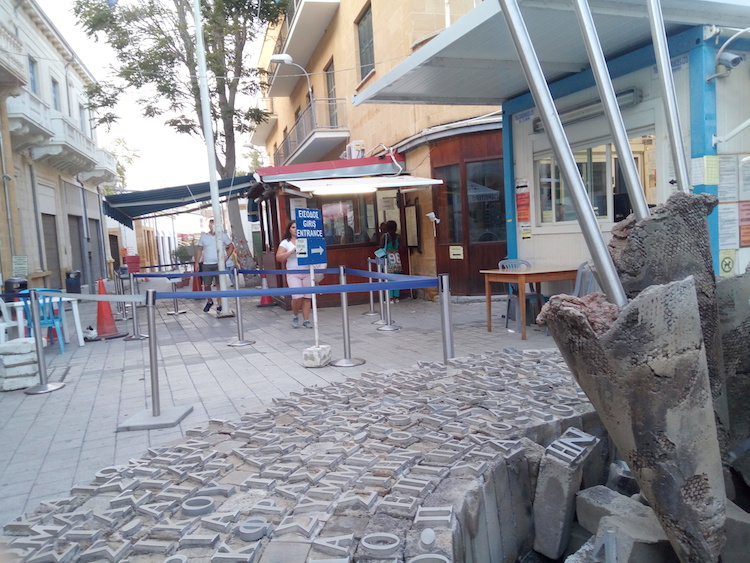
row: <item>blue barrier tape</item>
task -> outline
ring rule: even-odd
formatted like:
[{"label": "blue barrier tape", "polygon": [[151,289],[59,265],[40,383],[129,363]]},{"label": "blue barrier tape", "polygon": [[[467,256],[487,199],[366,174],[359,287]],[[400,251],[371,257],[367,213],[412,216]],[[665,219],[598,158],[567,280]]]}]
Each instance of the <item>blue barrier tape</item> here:
[{"label": "blue barrier tape", "polygon": [[149,269],[165,267],[170,267],[186,265],[191,265],[195,262],[191,261],[189,262],[178,263],[170,264],[162,264],[147,266],[141,266],[138,268],[143,269]]},{"label": "blue barrier tape", "polygon": [[155,299],[202,299],[215,297],[219,298],[292,295],[301,294],[327,294],[393,290],[433,287],[439,286],[438,278],[410,276],[401,276],[408,278],[402,281],[379,282],[338,285],[331,285],[296,288],[271,288],[251,290],[206,291],[194,292],[159,292],[155,294]]}]

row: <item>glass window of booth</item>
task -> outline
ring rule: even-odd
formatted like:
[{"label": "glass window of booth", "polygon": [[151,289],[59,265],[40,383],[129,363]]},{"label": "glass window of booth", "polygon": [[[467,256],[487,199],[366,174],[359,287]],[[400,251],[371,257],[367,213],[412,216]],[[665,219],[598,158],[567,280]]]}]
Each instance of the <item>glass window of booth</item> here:
[{"label": "glass window of booth", "polygon": [[504,184],[502,160],[497,159],[466,163],[469,228],[470,242],[489,242],[506,240],[506,228]]},{"label": "glass window of booth", "polygon": [[377,242],[378,235],[376,206],[374,193],[368,194],[351,194],[340,196],[318,196],[317,198],[323,217],[324,234],[328,245],[341,245]]},{"label": "glass window of booth", "polygon": [[[620,164],[615,147],[611,143],[597,146],[575,150],[573,154],[586,191],[597,218],[618,221],[623,219],[631,212],[629,200],[620,168]],[[570,188],[563,179],[557,162],[551,155],[535,159],[535,170],[538,189],[537,224],[547,225],[577,220],[576,214],[572,203]],[[655,188],[655,173],[653,135],[644,135],[630,139],[630,145],[647,201],[651,204]]]}]

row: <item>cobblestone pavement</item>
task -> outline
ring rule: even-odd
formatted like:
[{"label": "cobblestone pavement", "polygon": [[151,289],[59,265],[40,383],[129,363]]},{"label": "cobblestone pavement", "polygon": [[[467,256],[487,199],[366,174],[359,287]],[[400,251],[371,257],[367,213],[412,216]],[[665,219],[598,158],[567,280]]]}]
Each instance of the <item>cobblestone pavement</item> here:
[{"label": "cobblestone pavement", "polygon": [[[189,312],[183,315],[167,315],[174,308],[171,300],[157,301],[156,329],[158,344],[161,407],[190,405],[194,409],[178,426],[163,429],[117,432],[117,428],[131,416],[151,412],[148,341],[116,339],[89,343],[79,348],[74,337],[62,355],[56,345],[45,348],[50,382],[64,381],[64,388],[44,395],[27,395],[20,391],[0,393],[0,524],[6,524],[21,514],[35,510],[41,501],[67,496],[75,485],[90,483],[100,469],[121,464],[184,437],[187,430],[208,424],[209,419],[240,421],[245,414],[262,413],[277,400],[311,387],[325,387],[361,377],[362,372],[379,373],[409,368],[419,362],[443,362],[440,305],[422,300],[403,299],[392,307],[393,320],[403,328],[397,331],[377,331],[367,305],[350,306],[351,356],[367,361],[363,366],[307,369],[302,364],[303,350],[315,345],[314,330],[290,328],[291,314],[278,307],[257,307],[260,298],[243,299],[244,338],[256,344],[235,349],[227,344],[238,339],[236,319],[202,313],[203,301],[184,299],[177,303]],[[504,329],[501,303],[493,305],[493,332],[487,333],[484,299],[451,304],[455,356],[459,357],[506,349],[554,349],[554,343],[541,327],[530,327],[526,341]],[[341,308],[319,309],[319,341],[332,346],[334,359],[343,357]],[[83,301],[80,307],[83,325],[96,325],[97,304]],[[155,278],[141,284],[141,288],[167,289],[164,281]],[[132,321],[117,321],[118,330],[132,331]],[[145,311],[139,308],[141,332],[147,332]],[[233,300],[225,309],[235,309]]]}]

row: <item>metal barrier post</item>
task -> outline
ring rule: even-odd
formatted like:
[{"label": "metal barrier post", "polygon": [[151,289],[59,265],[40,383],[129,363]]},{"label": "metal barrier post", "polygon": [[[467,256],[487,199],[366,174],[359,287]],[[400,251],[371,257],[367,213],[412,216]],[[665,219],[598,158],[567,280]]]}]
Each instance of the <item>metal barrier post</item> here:
[{"label": "metal barrier post", "polygon": [[[240,297],[236,295],[235,300],[236,314],[237,318],[238,340],[228,344],[228,346],[235,347],[241,347],[254,344],[255,341],[244,340],[244,327],[241,306]],[[234,270],[235,288],[236,290],[238,287],[238,270],[235,266]]]},{"label": "metal barrier post", "polygon": [[454,349],[450,303],[450,297],[449,274],[441,274],[438,276],[439,286],[439,297],[441,312],[443,349],[444,363],[454,357]]},{"label": "metal barrier post", "polygon": [[146,289],[146,301],[149,335],[149,349],[150,375],[152,399],[152,409],[151,414],[135,414],[124,423],[117,427],[118,431],[142,430],[173,427],[178,424],[193,410],[192,406],[182,407],[178,406],[172,407],[167,407],[163,413],[160,406],[157,341],[155,304],[157,292],[153,289]]},{"label": "metal barrier post", "polygon": [[[379,314],[374,308],[374,293],[371,289],[369,292],[369,305],[370,307],[368,311],[362,313],[362,315],[370,316],[379,315]],[[373,260],[368,257],[368,271],[372,272],[372,264]],[[372,283],[373,278],[369,277],[368,279],[368,283]]]},{"label": "metal barrier post", "polygon": [[156,291],[149,288],[146,292],[146,299],[149,339],[150,378],[151,382],[152,400],[152,415],[157,418],[160,414],[160,397],[159,392],[158,369],[157,345],[155,315],[155,299]]},{"label": "metal barrier post", "polygon": [[[140,334],[139,329],[139,323],[137,311],[137,305],[134,300],[131,305],[132,310],[133,329],[132,334],[123,339],[127,341],[138,340],[142,340],[149,337],[146,335]],[[136,292],[134,282],[134,274],[130,272],[129,277],[130,283],[131,295],[135,296]]]},{"label": "metal barrier post", "polygon": [[[127,316],[124,307],[124,303],[120,301],[117,301],[115,307],[115,311],[113,315],[114,320],[126,320]],[[124,295],[124,288],[121,276],[119,274],[115,274],[113,282],[114,280],[115,293],[118,295]]]},{"label": "metal barrier post", "polygon": [[33,327],[40,379],[40,384],[26,389],[24,393],[30,395],[42,394],[54,391],[64,387],[65,383],[48,383],[46,361],[44,354],[43,343],[43,336],[41,331],[38,295],[35,289],[29,290],[29,306],[31,314],[32,326]]},{"label": "metal barrier post", "polygon": [[[357,358],[351,358],[350,334],[349,327],[348,304],[348,295],[346,291],[341,291],[341,300],[343,338],[344,358],[330,362],[330,365],[338,367],[352,367],[364,364],[366,360]],[[346,285],[346,275],[344,266],[339,266],[340,285]],[[372,300],[372,292],[371,297]]]},{"label": "metal barrier post", "polygon": [[[386,323],[384,312],[384,290],[378,290],[379,310],[379,319],[373,322],[372,324],[377,325],[385,325]],[[383,265],[384,261],[378,257],[377,262],[377,273],[383,273]],[[378,278],[378,283],[385,283],[385,279]]]},{"label": "metal barrier post", "polygon": [[388,296],[388,290],[380,292],[384,294],[385,312],[385,323],[377,328],[377,330],[382,331],[392,331],[399,330],[403,327],[396,325],[391,316],[390,300]]}]

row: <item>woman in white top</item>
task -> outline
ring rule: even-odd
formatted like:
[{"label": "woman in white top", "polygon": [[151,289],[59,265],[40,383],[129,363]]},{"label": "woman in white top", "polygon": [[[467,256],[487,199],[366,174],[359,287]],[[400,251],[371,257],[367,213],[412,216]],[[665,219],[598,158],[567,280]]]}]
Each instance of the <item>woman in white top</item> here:
[{"label": "woman in white top", "polygon": [[[296,251],[296,225],[295,221],[290,221],[287,226],[282,240],[276,253],[276,260],[279,262],[286,262],[286,270],[295,270],[299,269]],[[292,328],[298,328],[299,324],[299,312],[302,311],[303,321],[302,326],[309,328],[313,328],[309,318],[312,302],[312,294],[293,294],[291,305],[292,303],[293,318],[291,324]],[[309,272],[296,272],[286,274],[287,284],[289,288],[308,287],[312,285]]]}]

